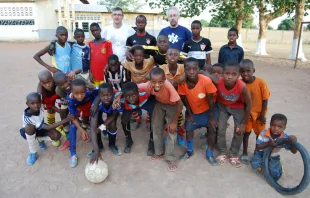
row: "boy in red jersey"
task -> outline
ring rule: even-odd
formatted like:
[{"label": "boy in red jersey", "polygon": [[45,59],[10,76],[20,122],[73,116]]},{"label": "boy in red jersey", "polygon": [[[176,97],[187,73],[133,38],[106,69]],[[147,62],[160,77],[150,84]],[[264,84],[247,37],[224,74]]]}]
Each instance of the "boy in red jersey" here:
[{"label": "boy in red jersey", "polygon": [[98,86],[104,82],[104,70],[106,66],[108,63],[108,58],[112,53],[113,55],[112,48],[112,44],[111,42],[106,40],[101,37],[101,30],[98,23],[93,23],[90,25],[90,29],[92,34],[95,38],[94,40],[89,42],[90,50],[91,48],[90,57],[90,79],[94,86]]},{"label": "boy in red jersey", "polygon": [[234,133],[229,154],[230,154],[230,162],[233,166],[238,168],[242,165],[238,156],[239,151],[242,143],[246,125],[250,117],[252,105],[251,97],[249,92],[245,84],[242,80],[239,80],[240,73],[239,72],[240,67],[238,62],[234,61],[228,61],[225,66],[224,70],[223,77],[219,79],[216,77],[206,72],[204,74],[209,75],[215,85],[217,85],[217,98],[219,109],[219,118],[218,133],[217,137],[220,154],[217,158],[219,165],[223,165],[226,161],[227,155],[226,136],[227,122],[231,115],[233,116],[234,122]]}]

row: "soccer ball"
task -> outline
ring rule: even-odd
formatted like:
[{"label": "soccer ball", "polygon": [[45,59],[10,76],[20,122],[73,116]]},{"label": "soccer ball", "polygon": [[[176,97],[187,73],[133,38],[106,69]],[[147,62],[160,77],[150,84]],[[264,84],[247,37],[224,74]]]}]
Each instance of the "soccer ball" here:
[{"label": "soccer ball", "polygon": [[85,171],[85,175],[88,180],[92,183],[100,183],[104,181],[108,175],[108,167],[106,163],[99,159],[97,164],[96,162],[92,164],[88,163],[86,166]]}]

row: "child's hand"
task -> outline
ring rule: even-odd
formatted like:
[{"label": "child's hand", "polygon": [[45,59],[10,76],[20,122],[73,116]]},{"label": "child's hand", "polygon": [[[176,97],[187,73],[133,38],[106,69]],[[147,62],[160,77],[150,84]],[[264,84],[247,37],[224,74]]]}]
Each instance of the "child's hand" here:
[{"label": "child's hand", "polygon": [[93,156],[90,160],[89,163],[92,164],[95,162],[98,163],[98,160],[101,159],[102,159],[100,152],[98,152],[94,151],[94,155]]},{"label": "child's hand", "polygon": [[133,61],[134,59],[133,54],[127,50],[125,54],[127,60],[129,61]]},{"label": "child's hand", "polygon": [[76,75],[74,71],[71,71],[66,75],[70,78],[68,79],[74,80]]},{"label": "child's hand", "polygon": [[172,122],[166,125],[166,127],[167,131],[172,134],[174,134],[176,132],[177,124],[173,122]]},{"label": "child's hand", "polygon": [[[213,128],[215,132],[218,126],[218,122],[214,119],[209,119],[209,123]],[[239,130],[240,130],[240,129],[239,128]]]},{"label": "child's hand", "polygon": [[211,73],[211,71],[212,65],[206,63],[204,66],[204,71],[208,71],[206,72]]},{"label": "child's hand", "polygon": [[86,141],[87,140],[89,139],[87,132],[84,130],[85,131],[81,131],[81,136],[82,140]]},{"label": "child's hand", "polygon": [[180,76],[178,81],[176,82],[179,84],[181,84],[185,82],[186,80],[186,75],[184,74]]},{"label": "child's hand", "polygon": [[114,109],[119,109],[121,107],[120,104],[120,98],[118,98],[116,97],[113,102],[112,107]]},{"label": "child's hand", "polygon": [[297,137],[293,135],[291,135],[290,137],[289,135],[288,142],[291,143],[295,143],[297,141]]},{"label": "child's hand", "polygon": [[275,140],[270,139],[270,142],[269,140],[268,145],[274,147],[278,146],[278,145]]},{"label": "child's hand", "polygon": [[240,135],[244,133],[245,131],[245,124],[241,124],[237,126],[236,133]]},{"label": "child's hand", "polygon": [[259,117],[259,119],[261,123],[261,125],[264,125],[266,122],[265,114],[263,113],[261,113]]},{"label": "child's hand", "polygon": [[188,113],[185,117],[186,122],[194,122],[194,119],[192,114],[190,113]]},{"label": "child's hand", "polygon": [[65,119],[67,122],[72,121],[76,118],[72,115],[70,113]]}]

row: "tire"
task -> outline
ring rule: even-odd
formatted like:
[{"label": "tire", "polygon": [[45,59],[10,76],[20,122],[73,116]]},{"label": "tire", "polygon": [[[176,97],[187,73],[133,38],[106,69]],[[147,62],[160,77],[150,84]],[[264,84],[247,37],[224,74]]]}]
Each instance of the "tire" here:
[{"label": "tire", "polygon": [[[263,172],[265,177],[267,181],[275,190],[284,195],[294,195],[300,193],[306,189],[309,184],[310,178],[310,172],[309,174],[310,166],[310,159],[309,155],[307,151],[303,145],[297,142],[296,142],[292,144],[290,144],[295,146],[296,148],[300,153],[302,157],[304,166],[304,174],[300,184],[292,188],[286,188],[280,185],[274,180],[270,174],[269,167],[269,158],[273,149],[274,148],[270,146],[265,150],[263,158]],[[280,141],[286,141],[288,145],[287,139],[280,139]]]}]

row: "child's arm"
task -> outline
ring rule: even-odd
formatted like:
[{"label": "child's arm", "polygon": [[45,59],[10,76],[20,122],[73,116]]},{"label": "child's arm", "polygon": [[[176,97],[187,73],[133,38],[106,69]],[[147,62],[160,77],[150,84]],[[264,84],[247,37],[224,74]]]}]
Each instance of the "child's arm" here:
[{"label": "child's arm", "polygon": [[187,111],[188,115],[187,117],[186,115],[186,120],[190,122],[194,122],[192,110],[191,109],[187,99],[186,96],[182,95],[180,95],[182,101]]},{"label": "child's arm", "polygon": [[241,54],[240,52],[239,59],[239,64],[244,58],[244,52],[243,49]]},{"label": "child's arm", "polygon": [[90,163],[93,164],[94,162],[98,163],[98,159],[101,158],[101,154],[100,154],[98,145],[97,140],[97,132],[98,128],[97,130],[98,124],[98,115],[93,116],[91,117],[90,124],[90,133],[93,146],[94,154],[92,158],[90,159]]},{"label": "child's arm", "polygon": [[208,65],[211,65],[211,53],[207,53],[209,54],[206,54],[206,62],[204,62]]},{"label": "child's arm", "polygon": [[256,150],[262,150],[269,146],[275,147],[278,146],[276,142],[275,141],[270,139],[270,141],[260,144],[256,144]]},{"label": "child's arm", "polygon": [[113,121],[117,120],[117,118],[119,114],[119,112],[115,112],[117,111],[113,112],[111,116],[107,117],[108,118],[104,121],[104,125],[107,126],[113,122]]},{"label": "child's arm", "polygon": [[182,110],[183,106],[183,104],[181,100],[177,101],[177,109],[173,118],[171,122],[167,124],[167,128],[170,134],[171,132],[171,134],[175,133],[177,125],[177,121],[180,114]]},{"label": "child's arm", "polygon": [[217,125],[217,121],[215,119],[215,109],[214,98],[214,94],[212,93],[213,94],[208,94],[207,96],[208,104],[210,108],[210,115],[209,122],[210,124],[214,129],[216,132]]},{"label": "child's arm", "polygon": [[98,97],[96,97],[90,109],[91,116],[95,116],[98,112],[98,108],[100,103],[100,98]]},{"label": "child's arm", "polygon": [[77,128],[81,133],[81,135],[82,139],[86,140],[89,139],[87,132],[81,127],[79,121],[76,119],[75,118],[72,122]]},{"label": "child's arm", "polygon": [[266,122],[266,117],[265,116],[267,108],[268,103],[268,99],[264,100],[263,99],[262,108],[262,112],[260,114],[259,119],[261,123],[261,125],[264,125]]},{"label": "child's arm", "polygon": [[54,67],[49,65],[42,60],[41,57],[41,56],[45,55],[48,51],[48,46],[44,48],[35,54],[33,57],[36,61],[47,69],[51,72],[54,73],[60,70],[58,70],[58,69]]},{"label": "child's arm", "polygon": [[245,132],[245,128],[246,124],[250,118],[250,115],[252,107],[252,103],[250,94],[247,88],[248,87],[244,87],[242,91],[242,94],[244,98],[245,106],[245,110],[244,117],[242,121],[238,127],[237,126],[238,130],[236,132],[240,134],[243,134]]},{"label": "child's arm", "polygon": [[64,124],[72,120],[73,119],[75,118],[71,115],[69,115],[69,116],[62,120],[56,123],[50,125],[44,124],[42,128],[42,129],[49,130],[47,131],[57,128],[59,126]]},{"label": "child's arm", "polygon": [[219,81],[219,77],[218,79],[215,75],[210,74],[208,71],[200,70],[200,72],[199,73],[204,75],[210,78],[215,86],[217,86]]},{"label": "child's arm", "polygon": [[[289,143],[293,143],[297,141],[297,137],[293,135],[289,136],[289,140],[288,138]],[[297,152],[297,150],[295,146],[291,146],[290,151],[294,154],[298,153]]]}]

